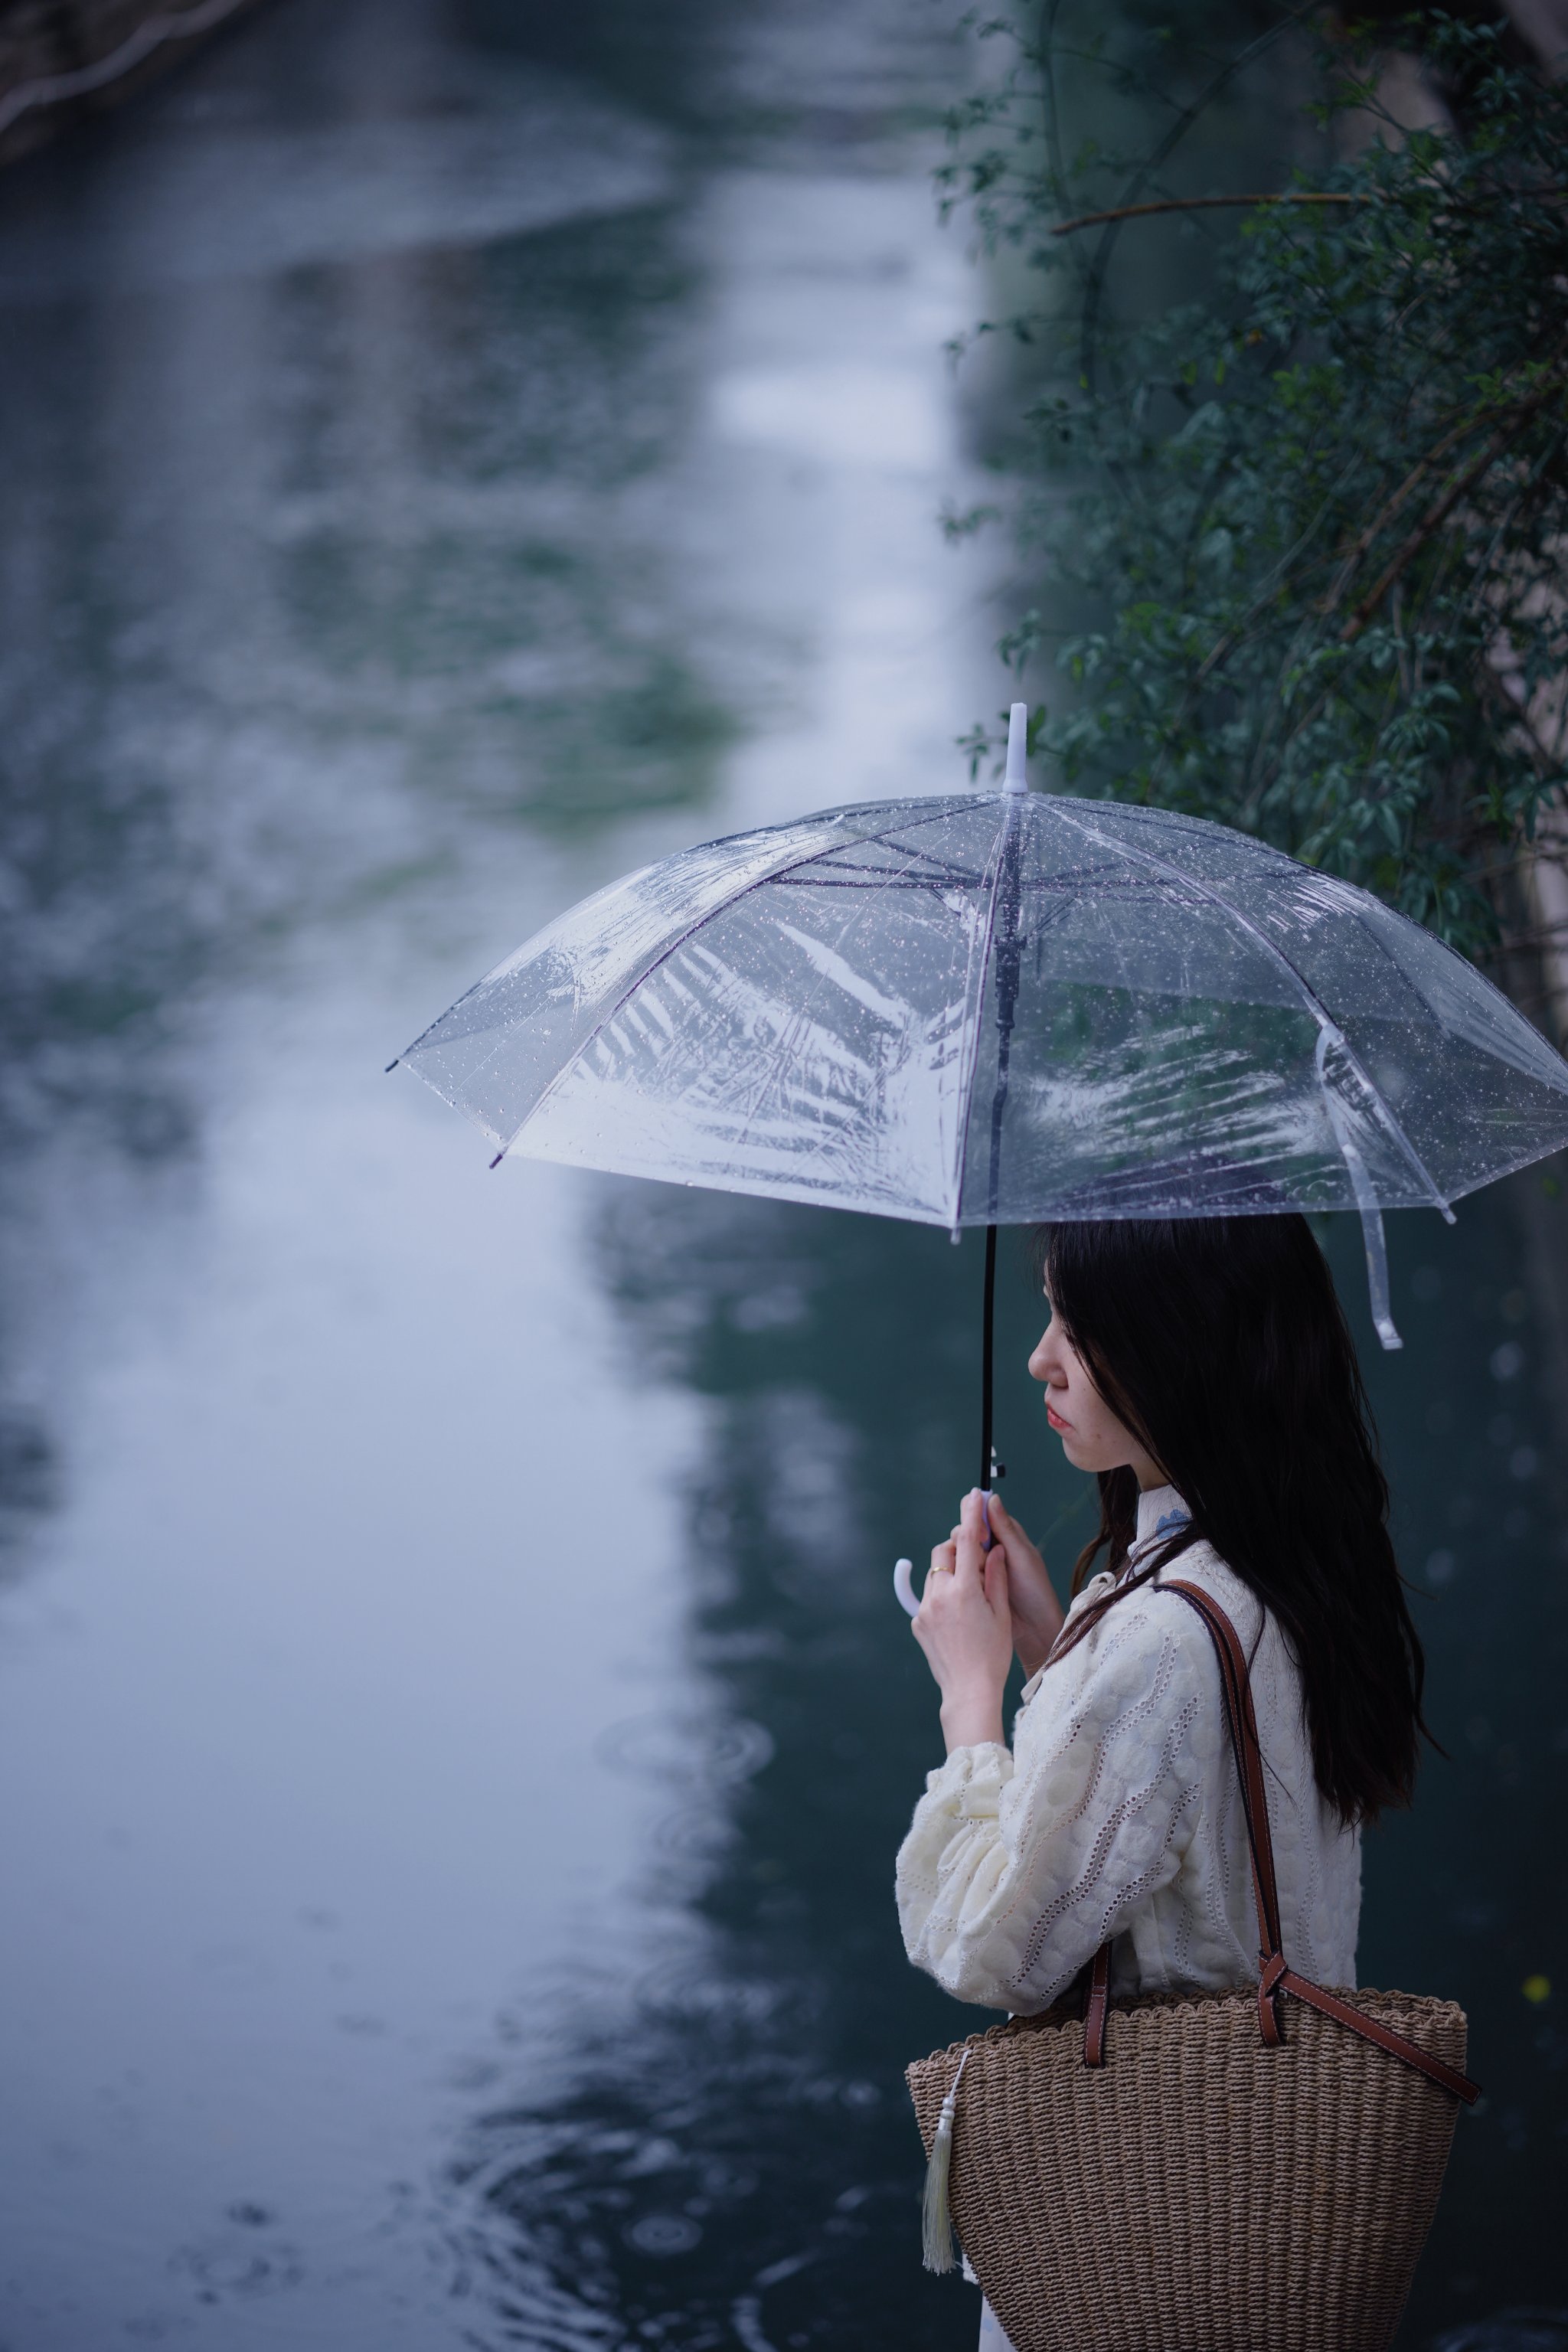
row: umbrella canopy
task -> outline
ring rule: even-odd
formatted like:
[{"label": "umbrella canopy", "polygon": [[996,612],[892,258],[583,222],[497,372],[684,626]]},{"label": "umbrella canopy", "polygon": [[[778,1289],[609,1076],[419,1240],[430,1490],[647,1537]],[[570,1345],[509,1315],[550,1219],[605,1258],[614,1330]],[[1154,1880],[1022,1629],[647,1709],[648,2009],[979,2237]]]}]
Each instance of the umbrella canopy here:
[{"label": "umbrella canopy", "polygon": [[1375,1318],[1385,1344],[1399,1344],[1389,1319],[1379,1213],[1385,1206],[1436,1207],[1568,1143],[1568,1063],[1468,961],[1375,898],[1226,827],[1156,809],[1031,793],[1022,777],[1022,706],[1016,706],[1007,782],[998,791],[850,805],[700,845],[631,875],[564,914],[459,999],[402,1057],[507,1152],[960,1227],[1041,1220],[1355,1209],[1366,1224]]}]

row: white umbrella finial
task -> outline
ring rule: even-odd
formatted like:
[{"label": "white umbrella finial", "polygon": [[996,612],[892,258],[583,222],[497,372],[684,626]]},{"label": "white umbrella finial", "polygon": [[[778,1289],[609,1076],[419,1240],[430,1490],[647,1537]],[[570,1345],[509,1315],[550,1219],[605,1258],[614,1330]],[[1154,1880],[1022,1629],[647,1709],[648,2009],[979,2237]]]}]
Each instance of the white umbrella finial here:
[{"label": "white umbrella finial", "polygon": [[1026,744],[1028,705],[1020,701],[1011,705],[1004,791],[1013,793],[1025,793],[1028,789],[1026,772]]}]

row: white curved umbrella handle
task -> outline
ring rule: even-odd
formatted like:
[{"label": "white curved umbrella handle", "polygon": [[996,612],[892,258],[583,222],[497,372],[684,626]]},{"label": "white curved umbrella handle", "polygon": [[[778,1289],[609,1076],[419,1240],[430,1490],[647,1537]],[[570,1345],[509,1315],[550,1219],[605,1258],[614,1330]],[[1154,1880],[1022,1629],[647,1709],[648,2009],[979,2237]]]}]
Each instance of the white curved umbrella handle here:
[{"label": "white curved umbrella handle", "polygon": [[[913,1564],[909,1558],[900,1558],[895,1563],[892,1580],[895,1595],[903,1610],[912,1618],[917,1614],[921,1604],[912,1586]],[[994,1540],[990,1523],[990,1494],[984,1491],[983,1497],[985,1515],[985,1543],[987,1550]]]}]

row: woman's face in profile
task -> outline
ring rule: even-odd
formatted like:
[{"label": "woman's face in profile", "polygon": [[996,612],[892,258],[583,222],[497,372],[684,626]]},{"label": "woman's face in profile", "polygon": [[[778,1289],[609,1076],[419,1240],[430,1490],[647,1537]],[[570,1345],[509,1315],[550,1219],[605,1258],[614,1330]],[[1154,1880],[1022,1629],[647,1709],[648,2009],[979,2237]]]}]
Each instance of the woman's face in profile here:
[{"label": "woman's face in profile", "polygon": [[1045,1385],[1047,1412],[1050,1425],[1061,1437],[1065,1456],[1074,1466],[1089,1473],[1131,1466],[1142,1489],[1163,1484],[1164,1475],[1104,1402],[1053,1307],[1050,1322],[1029,1359],[1028,1370]]}]

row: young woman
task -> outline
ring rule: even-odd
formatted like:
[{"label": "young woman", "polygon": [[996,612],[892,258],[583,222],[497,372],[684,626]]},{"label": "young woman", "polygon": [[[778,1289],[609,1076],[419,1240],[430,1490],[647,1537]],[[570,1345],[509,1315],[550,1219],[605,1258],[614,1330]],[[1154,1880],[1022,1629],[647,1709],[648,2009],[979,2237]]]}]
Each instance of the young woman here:
[{"label": "young woman", "polygon": [[[1029,2014],[1056,2002],[1110,1937],[1112,1996],[1255,1983],[1259,1968],[1245,1825],[1210,1638],[1191,1608],[1159,1590],[1167,1568],[1207,1590],[1230,1615],[1249,1654],[1279,1884],[1284,1949],[1293,1969],[1329,1986],[1353,1987],[1360,1895],[1360,1826],[1408,1799],[1416,1770],[1423,1664],[1386,1528],[1388,1500],[1352,1341],[1321,1253],[1300,1215],[1058,1224],[1041,1237],[1049,1325],[1028,1362],[1069,1463],[1099,1476],[1101,1526],[1078,1561],[1065,1614],[1039,1552],[996,1497],[969,1494],[950,1540],[937,1546],[914,1630],[939,1685],[947,1761],[931,1774],[897,1864],[898,1901],[908,1955],[959,2000]],[[1027,1676],[1010,1750],[1002,1721],[1002,1693],[1015,1650]],[[981,2345],[1005,2348],[986,2310]]]}]

